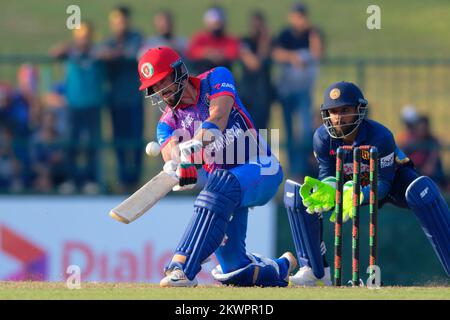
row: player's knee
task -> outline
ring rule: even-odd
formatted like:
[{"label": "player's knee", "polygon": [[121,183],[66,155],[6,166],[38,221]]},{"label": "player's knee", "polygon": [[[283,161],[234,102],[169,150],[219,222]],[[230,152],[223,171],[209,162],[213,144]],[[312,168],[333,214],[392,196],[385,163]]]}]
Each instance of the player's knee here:
[{"label": "player's knee", "polygon": [[240,198],[240,187],[239,182],[235,175],[228,170],[220,169],[213,172],[209,178],[204,188],[205,191],[220,193],[226,195],[230,198]]},{"label": "player's knee", "polygon": [[301,186],[300,184],[292,180],[286,180],[284,188],[284,203],[286,208],[295,209],[299,209],[303,206],[302,205],[301,199],[299,191]]},{"label": "player's knee", "polygon": [[418,206],[422,206],[423,204],[428,203],[434,201],[441,196],[439,189],[432,179],[426,176],[420,176],[411,182],[406,191],[405,195],[407,202],[410,207]]},{"label": "player's knee", "polygon": [[204,188],[195,201],[195,207],[204,208],[210,211],[220,213],[231,213],[240,204],[241,192],[239,182],[235,176],[227,170],[216,170],[210,177]]}]

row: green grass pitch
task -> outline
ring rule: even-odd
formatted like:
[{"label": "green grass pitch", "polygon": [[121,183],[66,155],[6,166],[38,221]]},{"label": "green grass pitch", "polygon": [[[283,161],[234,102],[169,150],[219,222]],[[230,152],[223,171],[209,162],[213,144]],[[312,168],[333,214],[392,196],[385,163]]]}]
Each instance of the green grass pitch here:
[{"label": "green grass pitch", "polygon": [[81,283],[81,289],[68,289],[64,283],[58,282],[0,282],[0,299],[4,300],[31,299],[51,300],[58,299],[95,300],[123,299],[172,300],[227,300],[231,299],[236,300],[424,300],[450,300],[450,286],[404,287],[383,287],[379,289],[357,288],[346,287],[340,288],[329,287],[299,288],[245,288],[214,286],[201,286],[194,288],[161,288],[155,284],[117,283]]}]

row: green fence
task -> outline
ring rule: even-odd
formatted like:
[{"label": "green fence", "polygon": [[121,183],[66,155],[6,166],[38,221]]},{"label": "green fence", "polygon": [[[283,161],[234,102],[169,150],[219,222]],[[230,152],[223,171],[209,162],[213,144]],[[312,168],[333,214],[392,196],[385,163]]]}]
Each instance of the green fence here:
[{"label": "green fence", "polygon": [[[321,100],[323,91],[332,81],[347,80],[354,81],[359,84],[370,104],[370,116],[384,124],[397,134],[401,129],[401,121],[400,116],[401,108],[406,105],[414,105],[418,111],[428,114],[431,118],[433,127],[437,136],[441,139],[446,146],[450,145],[450,137],[447,133],[447,123],[450,119],[450,111],[448,107],[448,102],[450,98],[450,59],[398,59],[390,58],[368,59],[349,59],[337,58],[324,61],[321,71],[316,92],[317,101]],[[446,160],[448,170],[450,168]]]},{"label": "green fence", "polygon": [[[450,59],[402,59],[390,58],[368,59],[342,58],[328,58],[322,62],[314,96],[314,108],[318,111],[323,91],[330,83],[341,80],[354,81],[361,86],[370,104],[370,117],[381,122],[397,134],[402,130],[402,125],[400,115],[402,107],[406,105],[413,105],[421,112],[429,115],[434,133],[442,142],[442,155],[445,173],[450,173],[450,137],[447,133],[447,123],[450,119],[450,110],[447,105],[450,98]],[[52,82],[63,77],[63,69],[61,64],[45,56],[23,56],[0,56],[0,78],[15,82],[15,73],[19,64],[27,62],[37,64],[40,68],[40,91],[45,92]],[[102,129],[104,140],[98,143],[103,155],[103,162],[102,169],[109,173],[101,175],[105,177],[111,177],[115,164],[111,150],[111,130],[108,113],[105,111]],[[154,129],[159,114],[147,106],[145,121],[145,140],[155,139]],[[283,128],[280,106],[275,103],[271,116],[271,128]],[[160,164],[157,160],[145,161],[146,178],[157,172]],[[285,159],[283,130],[281,130],[281,161]],[[316,112],[315,124],[320,125],[320,112]]]}]

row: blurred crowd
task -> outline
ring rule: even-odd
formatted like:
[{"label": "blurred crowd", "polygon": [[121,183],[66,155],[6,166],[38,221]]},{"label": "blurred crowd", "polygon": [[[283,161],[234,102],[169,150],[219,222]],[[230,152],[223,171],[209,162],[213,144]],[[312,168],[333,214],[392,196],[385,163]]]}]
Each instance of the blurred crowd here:
[{"label": "blurred crowd", "polygon": [[[157,12],[152,16],[155,33],[145,38],[144,33],[133,28],[130,7],[120,6],[113,8],[109,14],[110,35],[102,41],[95,41],[95,24],[85,21],[73,31],[71,40],[53,46],[49,51],[50,56],[63,62],[65,67],[65,79],[55,83],[43,95],[38,91],[39,71],[35,65],[25,64],[18,68],[16,87],[0,81],[0,192],[56,192],[65,194],[79,192],[90,194],[111,191],[101,189],[100,174],[99,144],[103,140],[101,127],[105,120],[110,122],[117,167],[116,175],[118,184],[114,192],[131,192],[137,188],[142,172],[144,136],[144,102],[139,87],[137,60],[148,48],[161,45],[172,47],[182,55],[191,74],[199,74],[216,66],[225,66],[235,72],[240,98],[251,114],[257,128],[268,128],[273,102],[278,101],[282,107],[286,151],[285,172],[295,180],[307,175],[315,175],[316,168],[314,160],[304,154],[312,155],[312,133],[319,123],[313,112],[313,94],[321,59],[324,55],[324,38],[319,28],[311,23],[306,5],[297,2],[286,13],[285,27],[277,33],[270,29],[264,12],[256,11],[249,13],[247,33],[240,38],[227,30],[228,19],[224,9],[217,6],[207,9],[203,16],[204,27],[188,39],[177,34],[173,15],[168,9]],[[400,137],[401,145],[422,172],[445,184],[439,152],[439,142],[431,133],[429,118],[418,114],[414,117],[405,116],[406,131]],[[109,117],[103,120],[102,108],[108,109]]]},{"label": "blurred crowd", "polygon": [[404,129],[396,138],[398,146],[404,151],[413,162],[418,170],[419,174],[428,176],[444,189],[449,188],[444,170],[440,152],[442,147],[437,137],[433,134],[429,117],[427,115],[418,113],[413,106],[405,106],[402,111],[402,118]]}]

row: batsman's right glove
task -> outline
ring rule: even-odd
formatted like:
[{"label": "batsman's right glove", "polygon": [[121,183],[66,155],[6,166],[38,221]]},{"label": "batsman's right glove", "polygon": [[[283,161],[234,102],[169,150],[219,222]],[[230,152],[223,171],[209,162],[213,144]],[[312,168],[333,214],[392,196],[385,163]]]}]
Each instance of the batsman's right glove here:
[{"label": "batsman's right glove", "polygon": [[176,191],[180,191],[189,190],[195,187],[197,180],[197,170],[193,164],[188,163],[184,163],[180,164],[173,160],[168,160],[163,167],[163,171],[170,175],[179,179],[179,183],[171,190]]},{"label": "batsman's right glove", "polygon": [[192,163],[181,163],[178,169],[177,170],[177,174],[179,178],[179,186],[181,187],[190,185],[194,185],[197,183],[197,179],[198,177],[196,165]]}]

